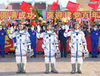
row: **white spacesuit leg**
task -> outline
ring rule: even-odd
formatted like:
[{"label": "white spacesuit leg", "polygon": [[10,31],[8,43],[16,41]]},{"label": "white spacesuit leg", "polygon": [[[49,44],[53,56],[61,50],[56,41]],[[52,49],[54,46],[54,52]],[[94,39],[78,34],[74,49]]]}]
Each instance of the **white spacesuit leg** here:
[{"label": "white spacesuit leg", "polygon": [[45,63],[47,63],[48,65],[49,61],[49,57],[45,57]]},{"label": "white spacesuit leg", "polygon": [[83,62],[83,58],[81,57],[77,59],[77,64],[78,62],[77,67],[77,73],[81,74],[82,73],[81,70],[81,66]]},{"label": "white spacesuit leg", "polygon": [[25,56],[24,56],[22,58],[22,63],[25,63],[25,65],[27,61],[27,57]]},{"label": "white spacesuit leg", "polygon": [[58,72],[55,68],[55,64],[56,60],[55,57],[51,57],[51,72],[54,73],[58,73]]},{"label": "white spacesuit leg", "polygon": [[21,56],[16,56],[16,62],[17,64],[21,63]]},{"label": "white spacesuit leg", "polygon": [[76,58],[72,57],[71,58],[71,64],[75,64],[76,62]]},{"label": "white spacesuit leg", "polygon": [[45,73],[48,74],[49,72],[49,57],[45,57],[45,66],[46,68]]},{"label": "white spacesuit leg", "polygon": [[55,57],[51,57],[51,63],[55,63],[56,61]]},{"label": "white spacesuit leg", "polygon": [[83,62],[83,58],[81,57],[77,59],[77,63],[82,64]]},{"label": "white spacesuit leg", "polygon": [[21,64],[22,69],[22,73],[26,73],[25,68],[26,68],[27,56],[23,56],[22,59],[22,66]]},{"label": "white spacesuit leg", "polygon": [[19,73],[17,74],[21,73],[21,57],[20,56],[16,56],[16,60],[17,66],[18,69],[16,73]]}]

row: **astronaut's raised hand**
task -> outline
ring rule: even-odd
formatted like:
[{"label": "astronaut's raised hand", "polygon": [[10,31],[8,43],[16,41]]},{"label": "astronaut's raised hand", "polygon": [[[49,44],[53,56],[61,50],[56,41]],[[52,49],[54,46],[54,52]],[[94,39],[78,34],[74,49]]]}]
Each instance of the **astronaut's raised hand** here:
[{"label": "astronaut's raised hand", "polygon": [[69,26],[65,25],[65,32],[68,32],[69,28]]},{"label": "astronaut's raised hand", "polygon": [[13,25],[10,30],[10,33],[14,33],[15,29],[14,27],[13,29]]},{"label": "astronaut's raised hand", "polygon": [[38,24],[37,28],[37,32],[40,33],[41,29],[41,28]]}]

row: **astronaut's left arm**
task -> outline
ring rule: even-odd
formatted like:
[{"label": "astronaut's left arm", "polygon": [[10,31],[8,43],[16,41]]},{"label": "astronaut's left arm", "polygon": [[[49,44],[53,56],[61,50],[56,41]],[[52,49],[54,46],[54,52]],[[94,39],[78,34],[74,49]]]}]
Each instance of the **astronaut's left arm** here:
[{"label": "astronaut's left arm", "polygon": [[59,52],[58,41],[57,37],[58,39],[58,37],[55,33],[55,44],[56,50],[55,48],[55,52],[56,54],[58,50]]},{"label": "astronaut's left arm", "polygon": [[37,36],[38,39],[43,38],[44,34],[44,31],[43,33],[37,32],[36,36]]},{"label": "astronaut's left arm", "polygon": [[30,36],[28,32],[27,31],[27,36],[26,41],[27,39],[27,45],[28,49],[31,49],[31,45]]},{"label": "astronaut's left arm", "polygon": [[85,34],[82,32],[81,31],[82,35],[82,43],[85,51],[89,51],[87,49],[87,43],[85,38]]}]

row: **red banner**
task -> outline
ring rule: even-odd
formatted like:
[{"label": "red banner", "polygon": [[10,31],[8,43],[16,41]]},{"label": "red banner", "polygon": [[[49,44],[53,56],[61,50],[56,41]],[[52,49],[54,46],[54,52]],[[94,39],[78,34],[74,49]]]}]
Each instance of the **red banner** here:
[{"label": "red banner", "polygon": [[0,11],[0,19],[7,19],[9,16],[9,12],[5,11]]},{"label": "red banner", "polygon": [[91,14],[91,18],[98,19],[99,17],[99,11],[92,11]]},{"label": "red banner", "polygon": [[92,12],[87,11],[83,11],[82,13],[81,11],[82,17],[86,18],[90,18],[90,13]]},{"label": "red banner", "polygon": [[4,51],[7,52],[11,52],[15,51],[14,45],[14,41],[9,39],[7,35],[5,38],[6,39],[5,42],[5,47]]},{"label": "red banner", "polygon": [[[9,19],[7,18],[14,19],[18,18],[21,19],[34,19],[34,12],[27,12],[17,11],[19,12],[15,11],[0,11],[0,19]],[[17,14],[18,12],[18,16]]]},{"label": "red banner", "polygon": [[21,19],[34,19],[34,12],[25,12],[19,11],[18,14],[18,18]]},{"label": "red banner", "polygon": [[81,12],[77,11],[78,12],[74,12],[73,15],[73,19],[79,18],[83,17],[82,16]]},{"label": "red banner", "polygon": [[[71,18],[73,17],[75,20],[76,18],[82,18],[83,16],[84,18],[94,18],[94,19],[98,19],[99,18],[99,11],[91,11],[91,12],[90,11],[78,11],[73,13],[73,16],[72,16],[72,12],[69,11],[64,11],[64,12],[63,11],[57,11],[54,13],[54,11],[48,11],[46,12],[46,20],[48,20],[48,19],[54,19],[54,16],[55,16],[55,18],[59,19],[60,18],[62,19],[62,18],[70,17]],[[55,14],[55,15],[54,15]]]},{"label": "red banner", "polygon": [[55,18],[54,17],[54,12],[52,11],[47,11],[46,14],[46,20],[51,19]]},{"label": "red banner", "polygon": [[17,11],[10,11],[9,14],[10,19],[16,19],[17,17]]},{"label": "red banner", "polygon": [[65,11],[64,14],[64,18],[66,18],[67,17],[72,18],[72,13],[68,11]]},{"label": "red banner", "polygon": [[56,11],[55,14],[55,18],[57,19],[61,18],[59,19],[63,18],[63,12],[61,11]]}]

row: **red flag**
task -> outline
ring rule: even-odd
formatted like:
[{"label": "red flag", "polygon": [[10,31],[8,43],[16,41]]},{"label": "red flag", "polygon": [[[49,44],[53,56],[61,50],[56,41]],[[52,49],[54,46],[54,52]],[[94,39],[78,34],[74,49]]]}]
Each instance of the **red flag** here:
[{"label": "red flag", "polygon": [[66,7],[69,11],[73,12],[77,11],[78,8],[80,4],[69,1],[68,2],[68,3]]},{"label": "red flag", "polygon": [[57,2],[53,2],[53,4],[51,6],[51,10],[56,10],[57,6],[58,6],[58,0],[57,1]]},{"label": "red flag", "polygon": [[20,4],[20,9],[25,12],[29,12],[34,8],[32,6],[27,3],[23,1],[21,5]]},{"label": "red flag", "polygon": [[99,6],[100,2],[99,4],[99,0],[90,0],[90,2],[98,2],[96,3],[90,3],[87,5],[94,9],[97,10]]}]

